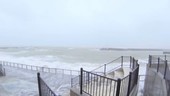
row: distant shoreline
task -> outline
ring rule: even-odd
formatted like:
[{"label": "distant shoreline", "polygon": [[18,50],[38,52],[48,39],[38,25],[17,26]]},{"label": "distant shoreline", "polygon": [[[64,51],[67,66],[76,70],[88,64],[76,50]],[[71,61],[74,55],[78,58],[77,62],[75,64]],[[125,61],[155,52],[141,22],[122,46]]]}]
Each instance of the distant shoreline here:
[{"label": "distant shoreline", "polygon": [[140,48],[142,49],[134,48],[100,48],[101,51],[164,51],[164,49],[150,49]]},{"label": "distant shoreline", "polygon": [[[107,47],[102,48],[98,47],[100,48],[96,48],[102,51],[159,51],[168,52],[169,54],[170,50],[170,49],[158,49],[154,48],[156,49],[152,48],[113,48],[109,47],[111,48]],[[0,49],[5,49],[14,48],[18,49],[23,48],[48,48],[48,47],[40,47],[34,46],[36,47],[31,46],[33,47],[0,47]],[[86,48],[86,47],[51,47],[49,46],[49,48]],[[88,46],[87,49],[88,48],[89,48]]]}]

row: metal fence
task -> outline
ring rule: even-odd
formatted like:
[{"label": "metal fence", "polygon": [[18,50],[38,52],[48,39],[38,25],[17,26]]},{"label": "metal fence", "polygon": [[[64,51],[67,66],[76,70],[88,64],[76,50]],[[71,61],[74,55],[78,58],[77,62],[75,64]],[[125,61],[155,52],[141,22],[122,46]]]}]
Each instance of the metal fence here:
[{"label": "metal fence", "polygon": [[132,91],[134,87],[134,86],[138,84],[138,78],[139,70],[139,66],[137,67],[131,72],[130,71],[129,78],[129,84],[128,89],[128,93],[129,95],[131,91],[132,93]]},{"label": "metal fence", "polygon": [[127,75],[126,77],[122,78],[121,79],[120,93],[120,95],[118,96],[129,96],[127,95],[125,94],[129,94],[128,91],[129,78],[130,79],[129,77],[131,76]]},{"label": "metal fence", "polygon": [[[134,60],[136,59],[130,56],[122,56],[120,57],[119,57],[111,61],[96,68],[91,71],[90,72],[104,76],[108,75],[107,74],[107,73],[115,71],[115,70],[120,68],[123,67],[127,67],[131,69],[132,70],[138,66],[137,60]],[[80,76],[77,76],[71,79],[71,86],[74,87],[79,88],[80,86],[79,87]]]},{"label": "metal fence", "polygon": [[[170,55],[150,55],[149,58],[149,68],[155,69],[156,71],[162,74],[163,78],[166,82],[166,85],[167,89],[166,87],[167,96],[170,96],[170,86],[169,88],[170,84]],[[150,81],[150,79],[153,79],[149,77],[147,77],[146,81],[148,81],[144,83],[146,83]],[[146,86],[148,85],[144,85],[148,88],[151,88]]]},{"label": "metal fence", "polygon": [[118,88],[116,87],[120,87],[117,85],[120,84],[120,79],[119,82],[115,79],[108,78],[104,76],[99,75],[94,73],[89,72],[82,69],[81,70],[80,85],[80,93],[82,94],[83,92],[92,96],[112,96],[116,95],[116,94],[118,90],[117,90]]},{"label": "metal fence", "polygon": [[[103,71],[104,72],[97,70],[101,68],[102,70],[102,67],[107,69],[108,66],[106,66],[107,64],[106,64],[103,66],[96,69],[92,71],[86,71],[81,68],[80,72],[80,76],[76,77],[77,78],[72,78],[72,87],[81,89],[80,90],[80,94],[86,93],[87,94],[91,96],[130,96],[135,86],[137,86],[138,82],[139,65],[135,59],[131,57],[129,57],[126,59],[124,59],[128,57],[126,56],[123,56],[119,58],[113,61],[117,63],[118,63],[117,60],[121,62],[119,66],[120,67],[113,68],[112,72],[118,68],[124,67],[128,67],[131,69],[130,73],[126,76],[122,78],[116,78],[118,79],[112,78],[110,78],[106,77],[107,72],[110,71],[112,69],[107,70],[103,70]],[[107,63],[109,64],[111,63]]]},{"label": "metal fence", "polygon": [[[169,63],[168,60],[168,59],[170,56],[164,55],[149,55],[149,67],[154,69],[158,72],[159,72],[163,75],[164,79],[170,80],[170,71],[168,63]],[[170,59],[169,60],[170,62]]]},{"label": "metal fence", "polygon": [[106,75],[106,74],[115,70],[119,68],[126,67],[130,68],[132,70],[136,68],[138,64],[137,63],[138,61],[134,58],[130,56],[120,56],[122,57],[118,57],[118,58],[111,61],[107,63],[102,65],[103,66],[98,66],[100,67],[96,68],[90,72],[97,73],[99,73],[101,75]]},{"label": "metal fence", "polygon": [[17,68],[29,70],[43,72],[51,73],[58,74],[64,74],[62,75],[66,74],[72,76],[70,77],[77,76],[81,73],[77,70],[71,70],[67,69],[53,68],[44,67],[29,65],[23,64],[11,62],[5,61],[1,61],[0,64],[4,65],[2,66],[7,66]]},{"label": "metal fence", "polygon": [[130,95],[133,90],[136,85],[137,87],[138,82],[138,78],[139,66],[137,66],[133,71],[129,73],[129,75],[123,78],[120,78],[116,79],[110,78],[100,75],[90,72],[86,71],[81,68],[80,83],[80,94],[85,93],[90,95],[91,96],[130,96]]},{"label": "metal fence", "polygon": [[56,95],[44,81],[40,76],[40,73],[37,73],[38,85],[39,92],[39,96],[59,96],[61,95]]},{"label": "metal fence", "polygon": [[5,67],[4,69],[2,64],[0,64],[0,76],[5,76],[6,75],[5,71]]}]

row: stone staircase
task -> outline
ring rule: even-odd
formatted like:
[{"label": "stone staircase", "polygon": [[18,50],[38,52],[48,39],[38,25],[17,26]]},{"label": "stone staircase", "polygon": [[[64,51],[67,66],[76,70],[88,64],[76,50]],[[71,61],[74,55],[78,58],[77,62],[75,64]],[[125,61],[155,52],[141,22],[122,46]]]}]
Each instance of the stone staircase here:
[{"label": "stone staircase", "polygon": [[126,77],[128,74],[129,76],[129,73],[131,69],[129,68],[123,67],[125,68],[120,68],[107,74],[106,77],[110,78],[114,78],[114,79]]}]

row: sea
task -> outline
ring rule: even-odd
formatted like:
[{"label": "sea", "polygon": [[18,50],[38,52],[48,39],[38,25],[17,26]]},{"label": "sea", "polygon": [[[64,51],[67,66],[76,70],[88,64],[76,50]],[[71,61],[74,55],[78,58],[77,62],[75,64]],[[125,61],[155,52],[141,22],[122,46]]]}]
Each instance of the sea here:
[{"label": "sea", "polygon": [[[139,89],[138,96],[143,96],[144,81],[145,77],[141,77],[141,76],[145,75],[146,69],[146,63],[147,65],[149,55],[162,55],[164,51],[165,50],[159,49],[133,49],[111,48],[88,48],[58,47],[0,47],[0,61],[5,61],[17,63],[22,64],[38,66],[42,67],[57,68],[73,70],[80,70],[80,68],[84,68],[86,70],[93,70],[97,68],[102,65],[114,60],[121,56],[132,56],[136,59],[137,59],[139,64],[140,64],[139,74],[140,76],[139,81],[140,79],[139,85]],[[6,77],[0,79],[1,84],[0,85],[0,90],[2,90],[0,96],[24,96],[34,96],[38,96],[34,94],[38,94],[36,90],[37,90],[36,75],[29,71],[6,67],[7,75]],[[64,96],[68,96],[69,92],[70,84],[70,79],[66,78],[63,81],[63,78],[58,78],[59,74],[57,75],[46,74],[47,76],[42,79],[45,79],[49,85],[57,94],[61,94]],[[35,89],[30,89],[29,86],[30,86]],[[20,86],[17,85],[19,84]]]},{"label": "sea", "polygon": [[163,50],[139,49],[133,49],[105,48],[83,48],[63,47],[0,47],[0,60],[2,61],[6,61],[24,64],[30,65],[34,65],[39,66],[53,68],[58,68],[65,69],[78,70],[81,68],[83,68],[87,70],[92,70],[119,57],[122,56],[132,56],[139,60],[139,64],[146,64],[148,61],[148,56],[151,55],[159,55],[163,54]]}]

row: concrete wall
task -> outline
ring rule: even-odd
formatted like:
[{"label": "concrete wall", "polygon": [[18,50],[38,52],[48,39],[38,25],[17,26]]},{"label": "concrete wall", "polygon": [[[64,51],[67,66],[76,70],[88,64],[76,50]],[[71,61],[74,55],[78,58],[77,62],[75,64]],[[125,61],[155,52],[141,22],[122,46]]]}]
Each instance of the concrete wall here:
[{"label": "concrete wall", "polygon": [[158,72],[154,69],[147,67],[147,69],[145,81],[144,92],[144,96],[168,96],[167,93],[167,89],[166,80],[164,79],[162,74]]}]

